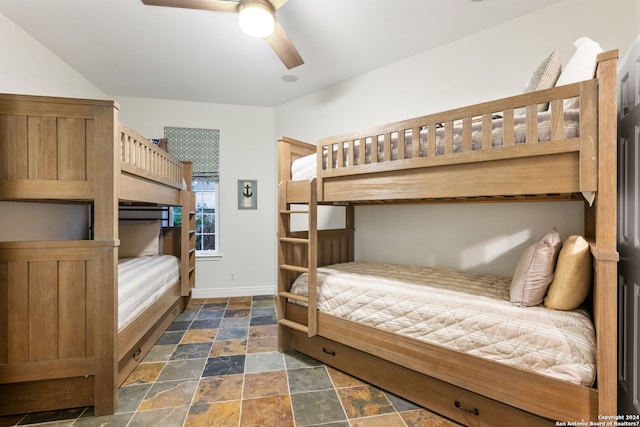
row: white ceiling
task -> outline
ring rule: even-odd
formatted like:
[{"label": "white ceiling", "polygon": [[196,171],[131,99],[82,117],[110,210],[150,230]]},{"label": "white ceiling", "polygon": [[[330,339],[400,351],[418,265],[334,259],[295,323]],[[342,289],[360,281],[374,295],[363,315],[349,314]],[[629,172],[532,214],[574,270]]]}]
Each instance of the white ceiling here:
[{"label": "white ceiling", "polygon": [[[290,0],[277,11],[277,17],[305,61],[303,65],[288,71],[265,40],[251,38],[237,28],[237,14],[142,5],[141,0],[0,0],[0,11],[104,92],[112,96],[128,96],[260,106],[276,106],[341,81],[447,43],[560,1],[550,0]],[[289,74],[298,77],[295,83],[284,82],[282,77]]]}]

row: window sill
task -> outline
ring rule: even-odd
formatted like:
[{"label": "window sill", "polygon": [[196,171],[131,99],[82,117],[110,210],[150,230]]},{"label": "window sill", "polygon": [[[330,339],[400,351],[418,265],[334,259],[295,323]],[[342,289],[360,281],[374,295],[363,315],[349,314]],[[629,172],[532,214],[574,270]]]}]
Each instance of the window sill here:
[{"label": "window sill", "polygon": [[222,260],[223,256],[219,254],[212,254],[210,255],[196,255],[196,261],[217,261]]}]

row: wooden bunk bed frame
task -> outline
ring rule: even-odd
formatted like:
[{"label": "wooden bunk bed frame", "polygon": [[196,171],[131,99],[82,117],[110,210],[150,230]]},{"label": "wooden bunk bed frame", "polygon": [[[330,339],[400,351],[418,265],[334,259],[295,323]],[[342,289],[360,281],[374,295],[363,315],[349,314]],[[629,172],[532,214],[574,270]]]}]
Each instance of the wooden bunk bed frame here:
[{"label": "wooden bunk bed frame", "polygon": [[[316,146],[284,137],[279,141],[279,278],[278,282],[279,350],[295,349],[466,425],[540,426],[572,421],[599,420],[598,416],[617,415],[617,287],[616,214],[616,70],[618,51],[599,54],[594,79],[386,125],[360,132],[321,140]],[[545,200],[585,200],[580,193],[595,195],[594,204],[585,203],[585,234],[590,243],[594,269],[592,314],[597,338],[597,384],[591,388],[570,383],[393,334],[317,311],[316,267],[354,260],[354,204],[403,203]],[[483,134],[482,150],[471,150],[471,122],[477,119],[489,123],[493,114],[500,112],[504,117],[506,135],[513,126],[513,110],[527,108],[527,140],[536,142],[516,145],[505,136],[504,147],[491,147],[491,132]],[[445,124],[444,154],[433,156],[390,159],[389,140],[398,140],[398,152],[403,154],[402,141],[408,130],[417,136],[424,127],[429,128],[428,153],[435,153],[435,127]],[[336,230],[317,230],[317,204],[344,205],[346,214],[345,228]],[[562,130],[563,100],[579,97],[580,119],[579,137],[565,138]],[[355,142],[367,140],[386,141],[383,161],[354,164]],[[318,174],[315,180],[291,181],[292,161],[317,152]],[[550,141],[537,142],[535,121],[537,105],[549,102],[551,107],[553,129]],[[309,273],[309,297],[290,294],[291,283],[303,272]],[[451,125],[463,123],[462,152],[453,152]],[[292,216],[302,212],[309,216],[308,231],[291,231]],[[323,156],[336,156],[323,168]],[[309,210],[300,211],[296,204],[307,205]],[[308,305],[293,304],[294,300]]]},{"label": "wooden bunk bed frame", "polygon": [[[1,94],[0,102],[0,201],[71,203],[90,206],[93,217],[91,240],[0,242],[0,396],[0,415],[89,406],[94,406],[95,415],[113,414],[117,405],[118,388],[169,325],[185,307],[195,282],[195,199],[191,189],[191,163],[180,161],[117,121],[119,107],[115,102],[77,99]],[[118,220],[120,202],[182,207],[184,226],[163,228],[163,253],[180,257],[180,280],[127,326],[118,331]]]}]

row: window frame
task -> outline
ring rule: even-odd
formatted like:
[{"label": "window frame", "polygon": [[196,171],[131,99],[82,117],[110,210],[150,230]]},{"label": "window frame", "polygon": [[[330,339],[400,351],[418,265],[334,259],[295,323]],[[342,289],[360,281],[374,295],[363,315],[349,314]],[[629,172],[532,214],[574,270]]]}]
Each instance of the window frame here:
[{"label": "window frame", "polygon": [[[198,219],[203,217],[204,215],[213,216],[214,228],[213,232],[214,240],[214,249],[199,250],[196,246],[196,257],[211,257],[220,255],[219,236],[220,235],[219,230],[219,183],[215,181],[207,181],[205,182],[194,179],[192,186],[192,190],[196,195],[196,204],[195,208],[196,220],[196,243],[199,236],[211,235],[211,233],[204,233],[199,231],[198,223]],[[213,193],[214,199],[213,213],[199,212],[198,205],[198,198],[203,193]],[[213,185],[214,189],[197,189],[203,185],[201,184],[208,184]]]},{"label": "window frame", "polygon": [[[196,205],[194,209],[196,221],[195,237],[196,241],[196,258],[217,257],[221,255],[219,233],[220,226],[219,203],[219,183],[216,181],[199,181],[194,179],[192,185],[192,191],[195,195]],[[214,199],[213,213],[204,213],[203,208],[207,205],[203,205],[201,210],[198,206],[198,199],[205,193],[214,193]],[[199,225],[199,219],[205,216],[213,215],[214,229],[213,233],[204,233]],[[183,215],[180,207],[175,206],[170,211],[170,223],[174,226],[182,226],[183,220]],[[206,249],[204,250],[198,249],[198,239],[205,235],[212,235],[214,236],[214,249]],[[213,185],[213,189],[202,189],[201,186],[208,185]]]}]

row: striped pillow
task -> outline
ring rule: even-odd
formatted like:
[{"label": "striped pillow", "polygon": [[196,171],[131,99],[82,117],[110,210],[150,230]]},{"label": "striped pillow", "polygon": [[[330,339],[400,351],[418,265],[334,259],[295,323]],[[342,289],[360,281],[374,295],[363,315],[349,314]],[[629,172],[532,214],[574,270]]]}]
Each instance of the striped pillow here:
[{"label": "striped pillow", "polygon": [[557,257],[562,245],[562,240],[555,226],[553,230],[548,233],[526,249],[521,256],[513,276],[510,291],[510,301],[515,305],[524,307],[537,305],[541,304],[550,284],[553,280]]},{"label": "striped pillow", "polygon": [[[557,81],[560,76],[562,70],[562,66],[557,49],[554,49],[550,54],[536,69],[530,77],[522,93],[527,93],[552,88],[555,86]],[[538,108],[539,111],[546,111],[548,108],[548,104],[540,104]],[[524,107],[516,110],[515,114],[520,115],[525,114],[526,110]]]}]

